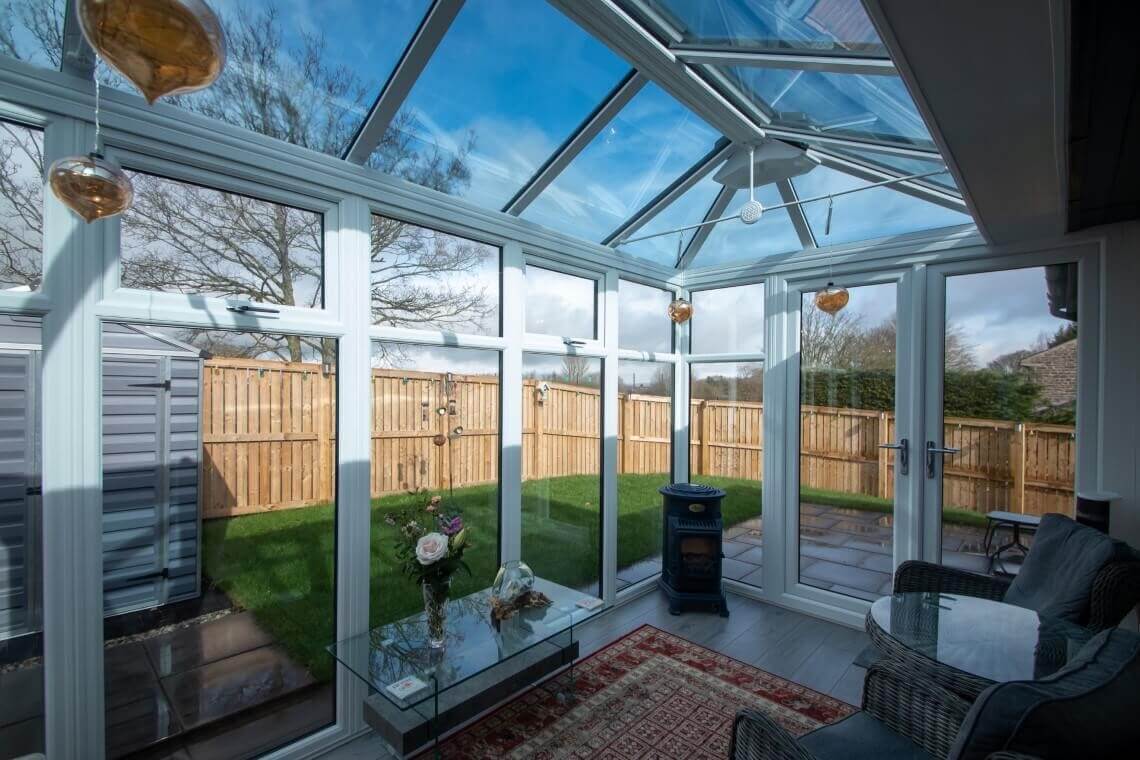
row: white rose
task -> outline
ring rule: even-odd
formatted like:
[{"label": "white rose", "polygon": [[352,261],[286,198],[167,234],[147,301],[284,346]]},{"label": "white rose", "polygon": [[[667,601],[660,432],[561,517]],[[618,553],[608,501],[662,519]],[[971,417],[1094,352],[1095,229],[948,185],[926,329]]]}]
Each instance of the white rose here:
[{"label": "white rose", "polygon": [[419,538],[416,545],[416,556],[421,565],[429,565],[445,557],[448,549],[448,538],[441,533],[433,532]]}]

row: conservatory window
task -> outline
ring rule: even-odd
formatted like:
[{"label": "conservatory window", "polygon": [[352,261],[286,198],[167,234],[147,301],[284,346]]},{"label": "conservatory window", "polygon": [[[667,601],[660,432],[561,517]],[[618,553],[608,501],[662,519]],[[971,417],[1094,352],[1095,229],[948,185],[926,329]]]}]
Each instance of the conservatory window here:
[{"label": "conservatory window", "polygon": [[596,280],[547,269],[528,264],[526,268],[525,287],[526,332],[575,339],[593,340],[597,338],[598,321],[597,316],[597,292],[598,284]]},{"label": "conservatory window", "polygon": [[121,281],[122,287],[226,298],[291,307],[323,308],[324,226],[322,214],[251,197],[148,174],[130,172],[135,194],[133,206],[121,216]]},{"label": "conservatory window", "polygon": [[692,297],[694,315],[691,320],[691,354],[752,354],[764,351],[764,286],[762,282],[749,285],[745,285],[693,292]]},{"label": "conservatory window", "polygon": [[666,317],[669,303],[674,299],[670,291],[621,279],[619,283],[618,306],[619,348],[660,353],[670,353],[673,346],[673,333],[672,324]]},{"label": "conservatory window", "polygon": [[493,336],[501,335],[500,315],[501,252],[498,247],[378,215],[373,215],[371,226],[371,316],[373,324],[408,328],[442,330],[451,332]]},{"label": "conservatory window", "polygon": [[[801,241],[792,223],[787,209],[779,208],[764,212],[759,220],[750,226],[734,219],[713,226],[693,259],[692,266],[712,266],[743,261],[756,261],[775,255],[796,252],[803,248]],[[755,198],[766,207],[782,203],[782,198],[774,184],[755,189]],[[736,213],[749,198],[748,190],[736,190],[725,214]]]},{"label": "conservatory window", "polygon": [[0,120],[0,289],[17,290],[38,290],[41,284],[42,272],[44,160],[42,131]]}]

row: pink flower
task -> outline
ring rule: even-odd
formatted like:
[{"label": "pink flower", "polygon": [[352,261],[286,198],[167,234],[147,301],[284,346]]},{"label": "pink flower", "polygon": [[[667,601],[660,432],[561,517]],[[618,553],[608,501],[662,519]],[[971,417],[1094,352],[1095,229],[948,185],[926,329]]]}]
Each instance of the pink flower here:
[{"label": "pink flower", "polygon": [[459,533],[463,528],[463,522],[461,516],[456,516],[449,519],[441,519],[441,527],[444,534],[450,536]]}]

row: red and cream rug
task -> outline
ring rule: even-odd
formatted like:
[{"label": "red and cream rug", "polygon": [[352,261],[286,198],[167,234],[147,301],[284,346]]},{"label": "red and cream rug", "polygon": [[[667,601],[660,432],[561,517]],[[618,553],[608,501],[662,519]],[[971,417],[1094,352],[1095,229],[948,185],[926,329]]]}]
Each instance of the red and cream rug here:
[{"label": "red and cream rug", "polygon": [[727,758],[734,715],[744,706],[765,711],[797,736],[855,712],[852,706],[655,628],[647,624],[575,665],[576,703],[567,706],[558,696],[567,683],[565,674],[534,688],[445,741],[440,749],[444,758],[511,758],[545,760],[590,758],[625,760],[656,758]]}]

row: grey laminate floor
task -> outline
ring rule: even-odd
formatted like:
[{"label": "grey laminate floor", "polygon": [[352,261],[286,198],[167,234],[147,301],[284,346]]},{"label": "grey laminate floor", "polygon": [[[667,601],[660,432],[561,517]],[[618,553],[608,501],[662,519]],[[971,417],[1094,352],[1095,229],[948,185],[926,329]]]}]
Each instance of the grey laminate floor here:
[{"label": "grey laminate floor", "polygon": [[[730,618],[724,619],[713,613],[687,612],[680,616],[671,616],[661,593],[655,589],[646,595],[622,605],[582,627],[580,642],[583,657],[587,656],[627,633],[646,623],[770,672],[858,706],[861,696],[864,671],[852,661],[870,642],[863,632],[735,595],[729,594]],[[337,749],[325,756],[339,760],[359,760],[392,757],[383,742],[373,735],[367,735]]]}]

